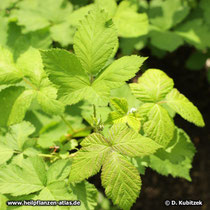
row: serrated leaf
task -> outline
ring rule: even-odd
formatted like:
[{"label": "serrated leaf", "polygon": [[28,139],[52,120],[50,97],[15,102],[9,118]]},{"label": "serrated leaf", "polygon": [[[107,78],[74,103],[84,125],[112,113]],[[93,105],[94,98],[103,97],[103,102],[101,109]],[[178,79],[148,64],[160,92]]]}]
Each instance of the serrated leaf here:
[{"label": "serrated leaf", "polygon": [[154,104],[152,108],[150,110],[147,115],[149,120],[144,123],[143,128],[145,135],[149,137],[155,141],[159,144],[165,147],[165,145],[166,147],[173,137],[174,131],[174,123],[173,121],[166,110],[159,105],[158,104]]},{"label": "serrated leaf", "polygon": [[25,92],[25,88],[21,87],[12,86],[5,89],[3,89],[0,93],[0,109],[1,115],[0,122],[0,126],[4,127],[12,124],[21,122],[23,119],[25,115],[25,113],[29,107],[32,99],[31,91],[29,91]]},{"label": "serrated leaf", "polygon": [[12,12],[13,16],[17,18],[18,22],[19,25],[24,26],[24,32],[36,31],[36,30],[44,28],[49,27],[52,25],[55,25],[65,21],[69,16],[69,15],[72,11],[72,7],[70,3],[68,1],[64,0],[58,0],[52,4],[51,0],[47,0],[43,1],[39,0],[34,0],[30,1],[30,3],[26,0],[17,3],[17,9]]},{"label": "serrated leaf", "polygon": [[166,101],[169,107],[171,108],[184,118],[186,120],[193,123],[198,126],[202,127],[205,126],[201,113],[199,111],[196,106],[194,106],[192,102],[191,102],[182,94],[176,89],[173,89],[166,97]]},{"label": "serrated leaf", "polygon": [[48,79],[45,72],[44,73],[42,61],[39,51],[34,49],[30,49],[19,57],[17,61],[17,65],[20,70],[22,71],[25,77],[23,79],[34,91],[34,95],[36,98],[38,102],[44,111],[49,114],[59,114],[63,112],[64,110],[62,103],[56,100],[57,96],[57,90]]},{"label": "serrated leaf", "polygon": [[[5,89],[0,93],[3,95],[7,94],[11,101],[6,100],[10,107],[6,112],[8,116],[3,120],[6,120],[8,125],[21,122],[25,115],[25,113],[30,106],[33,99],[36,98],[44,111],[50,114],[59,114],[63,112],[64,108],[62,104],[56,100],[57,96],[57,90],[47,78],[47,76],[44,71],[41,58],[39,51],[32,48],[22,54],[15,62],[11,59],[8,59],[7,62],[8,65],[13,65],[20,73],[22,81],[21,85],[25,85],[25,88],[21,87],[12,87]],[[10,72],[5,72],[5,77],[10,77]],[[14,82],[7,80],[10,84]],[[4,97],[3,98],[0,100],[4,100]]]},{"label": "serrated leaf", "polygon": [[88,87],[90,83],[88,76],[84,71],[79,61],[75,55],[68,52],[64,50],[58,49],[52,49],[54,50],[42,51],[41,52],[41,53],[45,69],[49,75],[50,80],[55,84],[59,86],[58,97],[65,103],[70,103],[68,104],[76,103],[84,97],[87,93]]},{"label": "serrated leaf", "polygon": [[0,46],[0,81],[0,85],[7,84],[11,84],[16,83],[20,81],[22,77],[22,75],[21,71],[18,70],[15,65],[14,62],[12,53],[7,49]]},{"label": "serrated leaf", "polygon": [[173,80],[166,75],[163,71],[156,69],[149,69],[140,77],[139,77],[137,85],[136,83],[129,84],[132,92],[140,101],[147,102],[157,102],[161,100],[165,97],[167,93],[171,91],[174,85],[174,84]]},{"label": "serrated leaf", "polygon": [[60,200],[71,199],[71,195],[67,188],[66,183],[63,181],[56,181],[54,182],[49,184],[43,189],[42,190],[37,197],[37,199],[54,200]]},{"label": "serrated leaf", "polygon": [[11,125],[16,123],[20,123],[24,117],[26,112],[30,106],[33,99],[34,99],[35,95],[34,91],[32,90],[25,90],[25,91],[21,93],[15,101],[13,105],[8,119],[8,123],[6,124]]},{"label": "serrated leaf", "polygon": [[24,151],[25,147],[25,145],[29,139],[29,135],[31,135],[35,130],[34,126],[28,122],[24,121],[19,124],[14,125],[10,126],[9,131],[6,136],[5,139],[4,143],[9,147],[14,150],[19,151]]},{"label": "serrated leaf", "polygon": [[44,168],[44,163],[41,158],[35,157],[32,158],[29,158],[23,161],[22,169],[16,165],[9,165],[3,168],[1,168],[0,175],[0,192],[4,194],[10,194],[14,196],[22,195],[31,193],[36,192],[44,188],[45,173]]},{"label": "serrated leaf", "polygon": [[81,144],[82,146],[82,150],[81,148],[79,152],[77,152],[73,160],[73,162],[71,168],[69,180],[71,182],[79,182],[87,178],[96,174],[100,169],[103,163],[106,156],[110,151],[111,149],[109,145],[109,143],[101,134],[93,133],[84,139]]},{"label": "serrated leaf", "polygon": [[61,181],[63,180],[68,176],[70,172],[71,162],[70,160],[59,160],[57,161],[50,166],[47,172],[47,182],[48,184],[52,183],[56,181]]},{"label": "serrated leaf", "polygon": [[117,37],[117,33],[114,25],[111,19],[108,19],[107,14],[103,11],[96,7],[82,20],[77,32],[76,33],[74,39],[74,47],[75,53],[79,59],[84,69],[89,73],[94,75],[100,71],[105,65],[107,61],[112,55],[113,51],[116,46],[118,42]]},{"label": "serrated leaf", "polygon": [[84,181],[75,185],[70,185],[73,195],[74,200],[78,200],[82,203],[81,204],[80,206],[71,207],[71,209],[76,210],[94,210],[97,205],[97,202],[98,192],[94,185],[89,183],[90,182]]},{"label": "serrated leaf", "polygon": [[126,158],[119,154],[115,152],[111,152],[106,160],[102,168],[102,175],[101,173],[102,185],[104,186],[106,195],[113,200],[113,203],[119,205],[120,208],[126,209],[130,209],[132,205],[135,201],[139,194],[141,187],[141,180],[138,171]]},{"label": "serrated leaf", "polygon": [[110,102],[110,103],[114,108],[115,111],[114,111],[110,113],[109,112],[109,116],[107,121],[110,123],[116,124],[121,123],[126,123],[132,128],[138,132],[140,129],[140,120],[135,108],[131,108],[130,112],[129,110],[128,112],[128,105],[127,101],[123,98],[112,98]]},{"label": "serrated leaf", "polygon": [[162,147],[149,138],[143,136],[134,131],[126,126],[122,124],[115,124],[117,125],[113,125],[109,132],[109,139],[112,145],[112,149],[115,151],[127,156],[131,157],[135,157],[139,156],[139,157],[147,155],[152,154],[158,149]]},{"label": "serrated leaf", "polygon": [[124,37],[136,37],[144,35],[148,33],[148,27],[149,23],[148,22],[148,18],[146,13],[138,13],[136,10],[138,9],[134,7],[131,2],[127,1],[122,1],[118,6],[118,7],[113,19],[117,27],[119,36]]},{"label": "serrated leaf", "polygon": [[150,167],[155,170],[159,173],[166,176],[170,174],[174,177],[182,177],[188,180],[189,181],[191,181],[189,170],[192,168],[192,161],[196,150],[188,135],[181,129],[176,129],[175,132],[173,139],[169,145],[164,151],[164,149],[158,150],[155,154],[150,156],[150,160],[149,167]]},{"label": "serrated leaf", "polygon": [[115,15],[117,8],[117,4],[115,0],[105,0],[101,1],[99,0],[95,0],[95,4],[99,7],[103,9],[108,13],[110,18],[111,18]]},{"label": "serrated leaf", "polygon": [[117,88],[125,84],[125,81],[127,81],[135,76],[135,73],[137,73],[142,65],[143,63],[147,58],[142,57],[134,55],[130,56],[125,56],[115,61],[104,70],[97,78],[94,82],[95,83],[105,83],[108,87],[113,88]]},{"label": "serrated leaf", "polygon": [[[34,198],[36,200],[47,200],[54,201],[73,200],[72,194],[68,189],[66,183],[62,181],[57,181],[48,185],[43,189],[42,190],[39,194],[39,195]],[[62,206],[45,206],[45,209],[50,210],[60,210],[65,209],[63,210],[68,210],[71,208],[68,206],[64,206],[60,205]],[[41,210],[44,207],[39,207],[36,209],[40,210],[39,209]]]}]

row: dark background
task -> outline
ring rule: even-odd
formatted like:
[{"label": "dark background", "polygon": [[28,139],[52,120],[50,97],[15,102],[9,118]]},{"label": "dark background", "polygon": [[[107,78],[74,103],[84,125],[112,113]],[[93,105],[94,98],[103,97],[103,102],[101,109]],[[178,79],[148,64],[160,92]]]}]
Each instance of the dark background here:
[{"label": "dark background", "polygon": [[[197,150],[193,161],[193,165],[190,172],[192,180],[192,183],[182,178],[173,178],[170,174],[168,177],[161,175],[149,168],[146,169],[145,175],[141,175],[142,181],[142,188],[138,199],[131,209],[132,210],[161,210],[170,209],[174,210],[178,209],[201,210],[210,210],[210,189],[209,191],[210,183],[210,85],[207,80],[206,68],[195,71],[190,70],[185,67],[186,60],[195,49],[187,46],[184,46],[173,52],[166,55],[162,59],[153,56],[149,48],[144,49],[140,54],[144,56],[149,56],[142,69],[154,68],[161,69],[172,78],[173,78],[176,88],[198,107],[204,118],[206,126],[202,128],[197,127],[193,124],[186,121],[178,115],[175,116],[175,124],[180,128],[181,128],[189,135]],[[165,200],[200,200],[203,202],[203,206],[165,206]],[[96,175],[88,180],[95,185],[101,192],[105,192],[100,182],[100,174]],[[141,75],[142,71],[137,74],[137,77]],[[114,210],[119,209],[114,207],[110,208]],[[138,78],[134,78],[135,81]]]},{"label": "dark background", "polygon": [[[193,167],[191,170],[192,183],[182,178],[174,178],[171,176],[168,177],[160,175],[151,169],[147,168],[145,175],[141,175],[142,179],[142,189],[139,197],[131,210],[143,209],[141,210],[184,209],[194,210],[195,209],[210,210],[210,131],[210,85],[207,80],[206,73],[206,69],[204,68],[198,71],[191,71],[185,68],[185,64],[187,59],[194,49],[187,47],[182,47],[174,52],[167,55],[162,59],[152,56],[147,48],[143,54],[146,56],[150,56],[147,62],[148,67],[157,68],[165,71],[169,76],[173,78],[176,88],[198,107],[203,116],[206,125],[204,128],[200,128],[186,121],[177,115],[175,118],[175,124],[179,127],[185,130],[190,137],[197,150],[193,162]],[[199,200],[203,201],[203,206],[172,206],[166,207],[164,203],[165,200],[191,200]]]}]

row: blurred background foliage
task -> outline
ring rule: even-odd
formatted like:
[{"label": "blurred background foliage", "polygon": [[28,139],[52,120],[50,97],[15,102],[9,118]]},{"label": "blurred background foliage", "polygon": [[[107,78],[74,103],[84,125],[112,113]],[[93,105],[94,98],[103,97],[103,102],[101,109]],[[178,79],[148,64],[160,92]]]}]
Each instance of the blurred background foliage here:
[{"label": "blurred background foliage", "polygon": [[112,0],[68,0],[2,0],[0,3],[0,45],[7,47],[13,51],[14,57],[17,57],[31,46],[35,48],[44,49],[54,47],[60,47],[72,50],[73,38],[78,23],[91,9],[95,3],[106,10],[111,19],[112,17],[117,27],[120,41],[118,55],[126,55],[134,53],[141,54],[145,48],[149,49],[151,54],[161,59],[169,53],[173,52],[183,46],[187,46],[191,48],[191,52],[183,65],[190,70],[199,70],[206,66],[206,77],[210,80],[210,74],[208,58],[210,57],[210,41],[209,37],[210,31],[210,0],[124,0],[120,1]]}]

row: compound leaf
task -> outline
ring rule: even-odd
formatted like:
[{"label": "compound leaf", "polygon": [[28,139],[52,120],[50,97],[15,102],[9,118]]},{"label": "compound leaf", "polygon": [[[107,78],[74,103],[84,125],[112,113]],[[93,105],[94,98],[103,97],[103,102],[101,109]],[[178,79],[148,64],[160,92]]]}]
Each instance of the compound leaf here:
[{"label": "compound leaf", "polygon": [[192,102],[191,102],[182,94],[176,89],[173,89],[166,97],[166,101],[169,107],[173,109],[174,110],[186,120],[193,123],[198,126],[203,127],[205,124],[202,117],[201,113],[199,111],[196,106],[194,106]]},{"label": "compound leaf", "polygon": [[58,95],[59,99],[65,103],[70,103],[68,104],[76,103],[84,97],[87,93],[88,87],[90,84],[88,76],[84,71],[79,61],[75,55],[64,50],[58,49],[51,49],[53,50],[41,51],[41,53],[46,72],[49,74],[49,79],[55,84],[60,87],[59,88]]}]

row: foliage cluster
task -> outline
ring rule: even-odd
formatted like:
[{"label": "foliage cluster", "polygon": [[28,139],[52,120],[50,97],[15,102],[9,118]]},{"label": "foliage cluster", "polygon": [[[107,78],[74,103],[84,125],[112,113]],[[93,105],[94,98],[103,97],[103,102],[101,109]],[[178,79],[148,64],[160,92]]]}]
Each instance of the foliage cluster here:
[{"label": "foliage cluster", "polygon": [[[58,0],[54,1],[50,0],[5,0],[0,2],[0,155],[0,209],[29,209],[35,207],[6,207],[5,200],[81,200],[81,207],[46,207],[46,209],[110,209],[110,203],[87,179],[101,171],[101,182],[107,196],[121,209],[130,209],[141,191],[141,179],[140,174],[144,174],[148,166],[163,175],[170,175],[191,180],[189,172],[192,164],[195,148],[188,135],[181,129],[175,126],[173,119],[177,113],[186,120],[200,127],[204,126],[203,118],[197,108],[182,94],[175,88],[173,80],[162,71],[158,69],[149,69],[139,78],[137,83],[126,83],[136,75],[146,58],[137,55],[125,56],[114,59],[119,46],[123,54],[129,54],[135,49],[141,49],[149,40],[151,48],[168,51],[172,51],[185,42],[195,46],[199,50],[207,50],[210,45],[207,35],[209,31],[208,24],[208,1],[204,0],[200,2],[197,9],[195,1],[168,0],[164,1],[160,0],[151,1],[150,5],[145,1],[125,1],[117,2],[112,0],[96,1],[90,4],[86,1],[76,1]],[[203,12],[197,12],[198,8]]]}]

